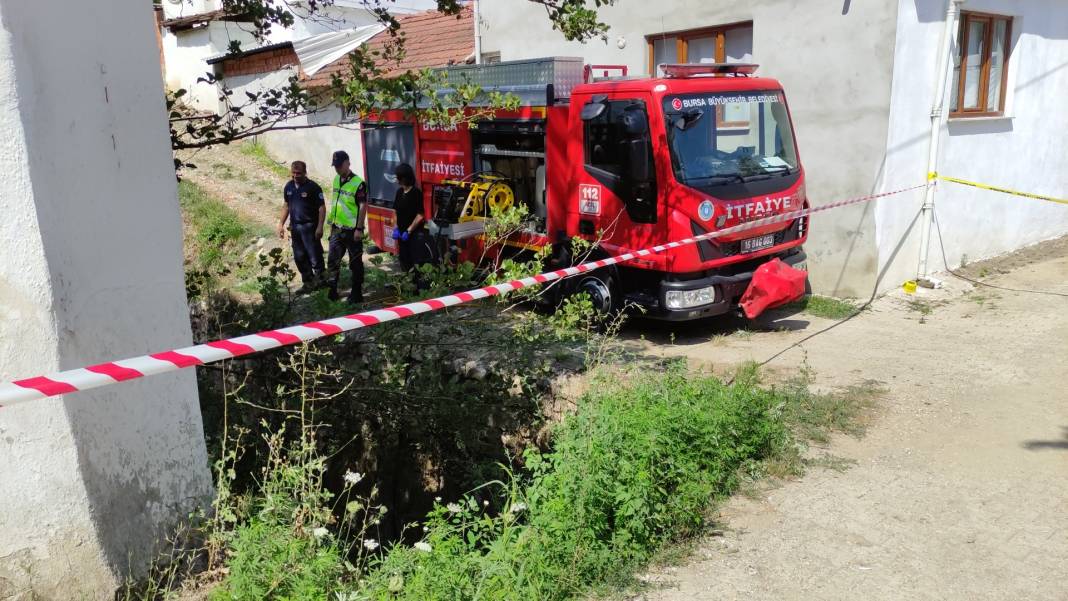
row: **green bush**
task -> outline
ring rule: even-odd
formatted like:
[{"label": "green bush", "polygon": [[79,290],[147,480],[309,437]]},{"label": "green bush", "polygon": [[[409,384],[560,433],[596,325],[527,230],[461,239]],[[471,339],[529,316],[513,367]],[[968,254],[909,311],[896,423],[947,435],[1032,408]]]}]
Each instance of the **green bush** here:
[{"label": "green bush", "polygon": [[443,599],[539,600],[568,599],[594,586],[626,582],[634,568],[649,560],[665,543],[697,533],[703,526],[710,501],[731,492],[738,485],[738,473],[748,464],[769,457],[792,443],[781,416],[781,399],[777,392],[757,388],[747,381],[730,387],[711,377],[689,377],[680,367],[623,384],[597,385],[581,402],[577,413],[563,422],[554,433],[554,451],[542,454],[531,452],[526,457],[531,476],[522,484],[514,481],[503,490],[495,511],[469,498],[463,503],[437,507],[428,518],[427,534],[419,548],[396,545],[379,563],[353,598],[430,600]]}]

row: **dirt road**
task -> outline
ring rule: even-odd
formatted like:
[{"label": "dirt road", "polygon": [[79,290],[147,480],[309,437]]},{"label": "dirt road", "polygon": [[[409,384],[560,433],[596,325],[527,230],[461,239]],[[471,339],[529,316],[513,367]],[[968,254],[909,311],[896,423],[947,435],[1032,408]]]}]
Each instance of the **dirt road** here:
[{"label": "dirt road", "polygon": [[[980,288],[947,277],[948,288],[907,298],[899,292],[878,300],[873,309],[781,356],[769,368],[791,372],[806,362],[815,372],[816,387],[841,387],[875,379],[887,391],[867,435],[859,440],[843,437],[834,440],[827,451],[856,463],[843,471],[817,469],[766,494],[760,501],[737,497],[721,509],[727,531],[702,543],[688,565],[652,572],[652,589],[637,597],[654,601],[754,599],[971,600],[1068,600],[1068,298]],[[675,331],[674,345],[663,352],[685,356],[723,370],[745,358],[761,361],[799,339],[833,322],[798,314],[762,323],[792,330],[747,333]],[[1068,293],[1068,240],[1064,239],[1004,260],[969,268],[970,274],[995,273],[985,281],[1003,286]],[[646,337],[669,339],[668,330],[645,329]]]}]

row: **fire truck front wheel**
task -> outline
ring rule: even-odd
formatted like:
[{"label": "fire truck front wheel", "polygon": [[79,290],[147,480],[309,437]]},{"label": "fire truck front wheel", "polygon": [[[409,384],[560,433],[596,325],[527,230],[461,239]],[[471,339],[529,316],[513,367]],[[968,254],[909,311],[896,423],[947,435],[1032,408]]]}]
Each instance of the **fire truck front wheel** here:
[{"label": "fire truck front wheel", "polygon": [[621,308],[620,295],[615,279],[611,274],[591,274],[582,278],[574,288],[575,293],[586,293],[590,300],[596,313],[605,316],[615,314]]}]

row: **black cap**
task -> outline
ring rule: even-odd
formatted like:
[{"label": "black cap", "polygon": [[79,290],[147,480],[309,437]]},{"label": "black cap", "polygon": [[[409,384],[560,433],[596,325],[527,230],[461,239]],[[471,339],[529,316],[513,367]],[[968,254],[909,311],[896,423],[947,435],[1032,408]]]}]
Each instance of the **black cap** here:
[{"label": "black cap", "polygon": [[349,156],[346,152],[342,150],[338,150],[333,153],[332,158],[332,163],[331,163],[333,167],[338,167],[344,162],[349,160]]}]

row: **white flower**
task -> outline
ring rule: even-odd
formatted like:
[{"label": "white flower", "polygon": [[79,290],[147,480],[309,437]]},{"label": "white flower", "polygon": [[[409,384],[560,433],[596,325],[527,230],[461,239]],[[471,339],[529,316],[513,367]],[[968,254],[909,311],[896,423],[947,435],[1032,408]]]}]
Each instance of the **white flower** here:
[{"label": "white flower", "polygon": [[429,532],[429,527],[427,526],[423,526],[422,529],[425,532]]},{"label": "white flower", "polygon": [[521,512],[527,509],[527,505],[523,502],[519,502],[512,505],[509,510],[512,514]]},{"label": "white flower", "polygon": [[366,539],[363,541],[363,545],[367,550],[373,551],[380,546],[376,540],[372,539]]},{"label": "white flower", "polygon": [[363,475],[358,472],[347,471],[344,475],[344,480],[349,486],[353,486],[359,483],[363,479]]},{"label": "white flower", "polygon": [[442,497],[438,496],[436,496],[434,500],[435,500],[436,503],[440,503],[442,499]]},{"label": "white flower", "polygon": [[490,506],[489,505],[488,499],[483,501],[483,506],[486,507]]},{"label": "white flower", "polygon": [[461,513],[462,509],[460,505],[456,503],[448,503],[445,508],[451,513],[456,514]]},{"label": "white flower", "polygon": [[312,530],[313,536],[318,539],[324,538],[329,535],[329,531],[324,527],[317,527]]},{"label": "white flower", "polygon": [[432,547],[427,543],[422,541],[414,543],[413,547],[418,550],[424,552],[428,553],[432,551]]}]

